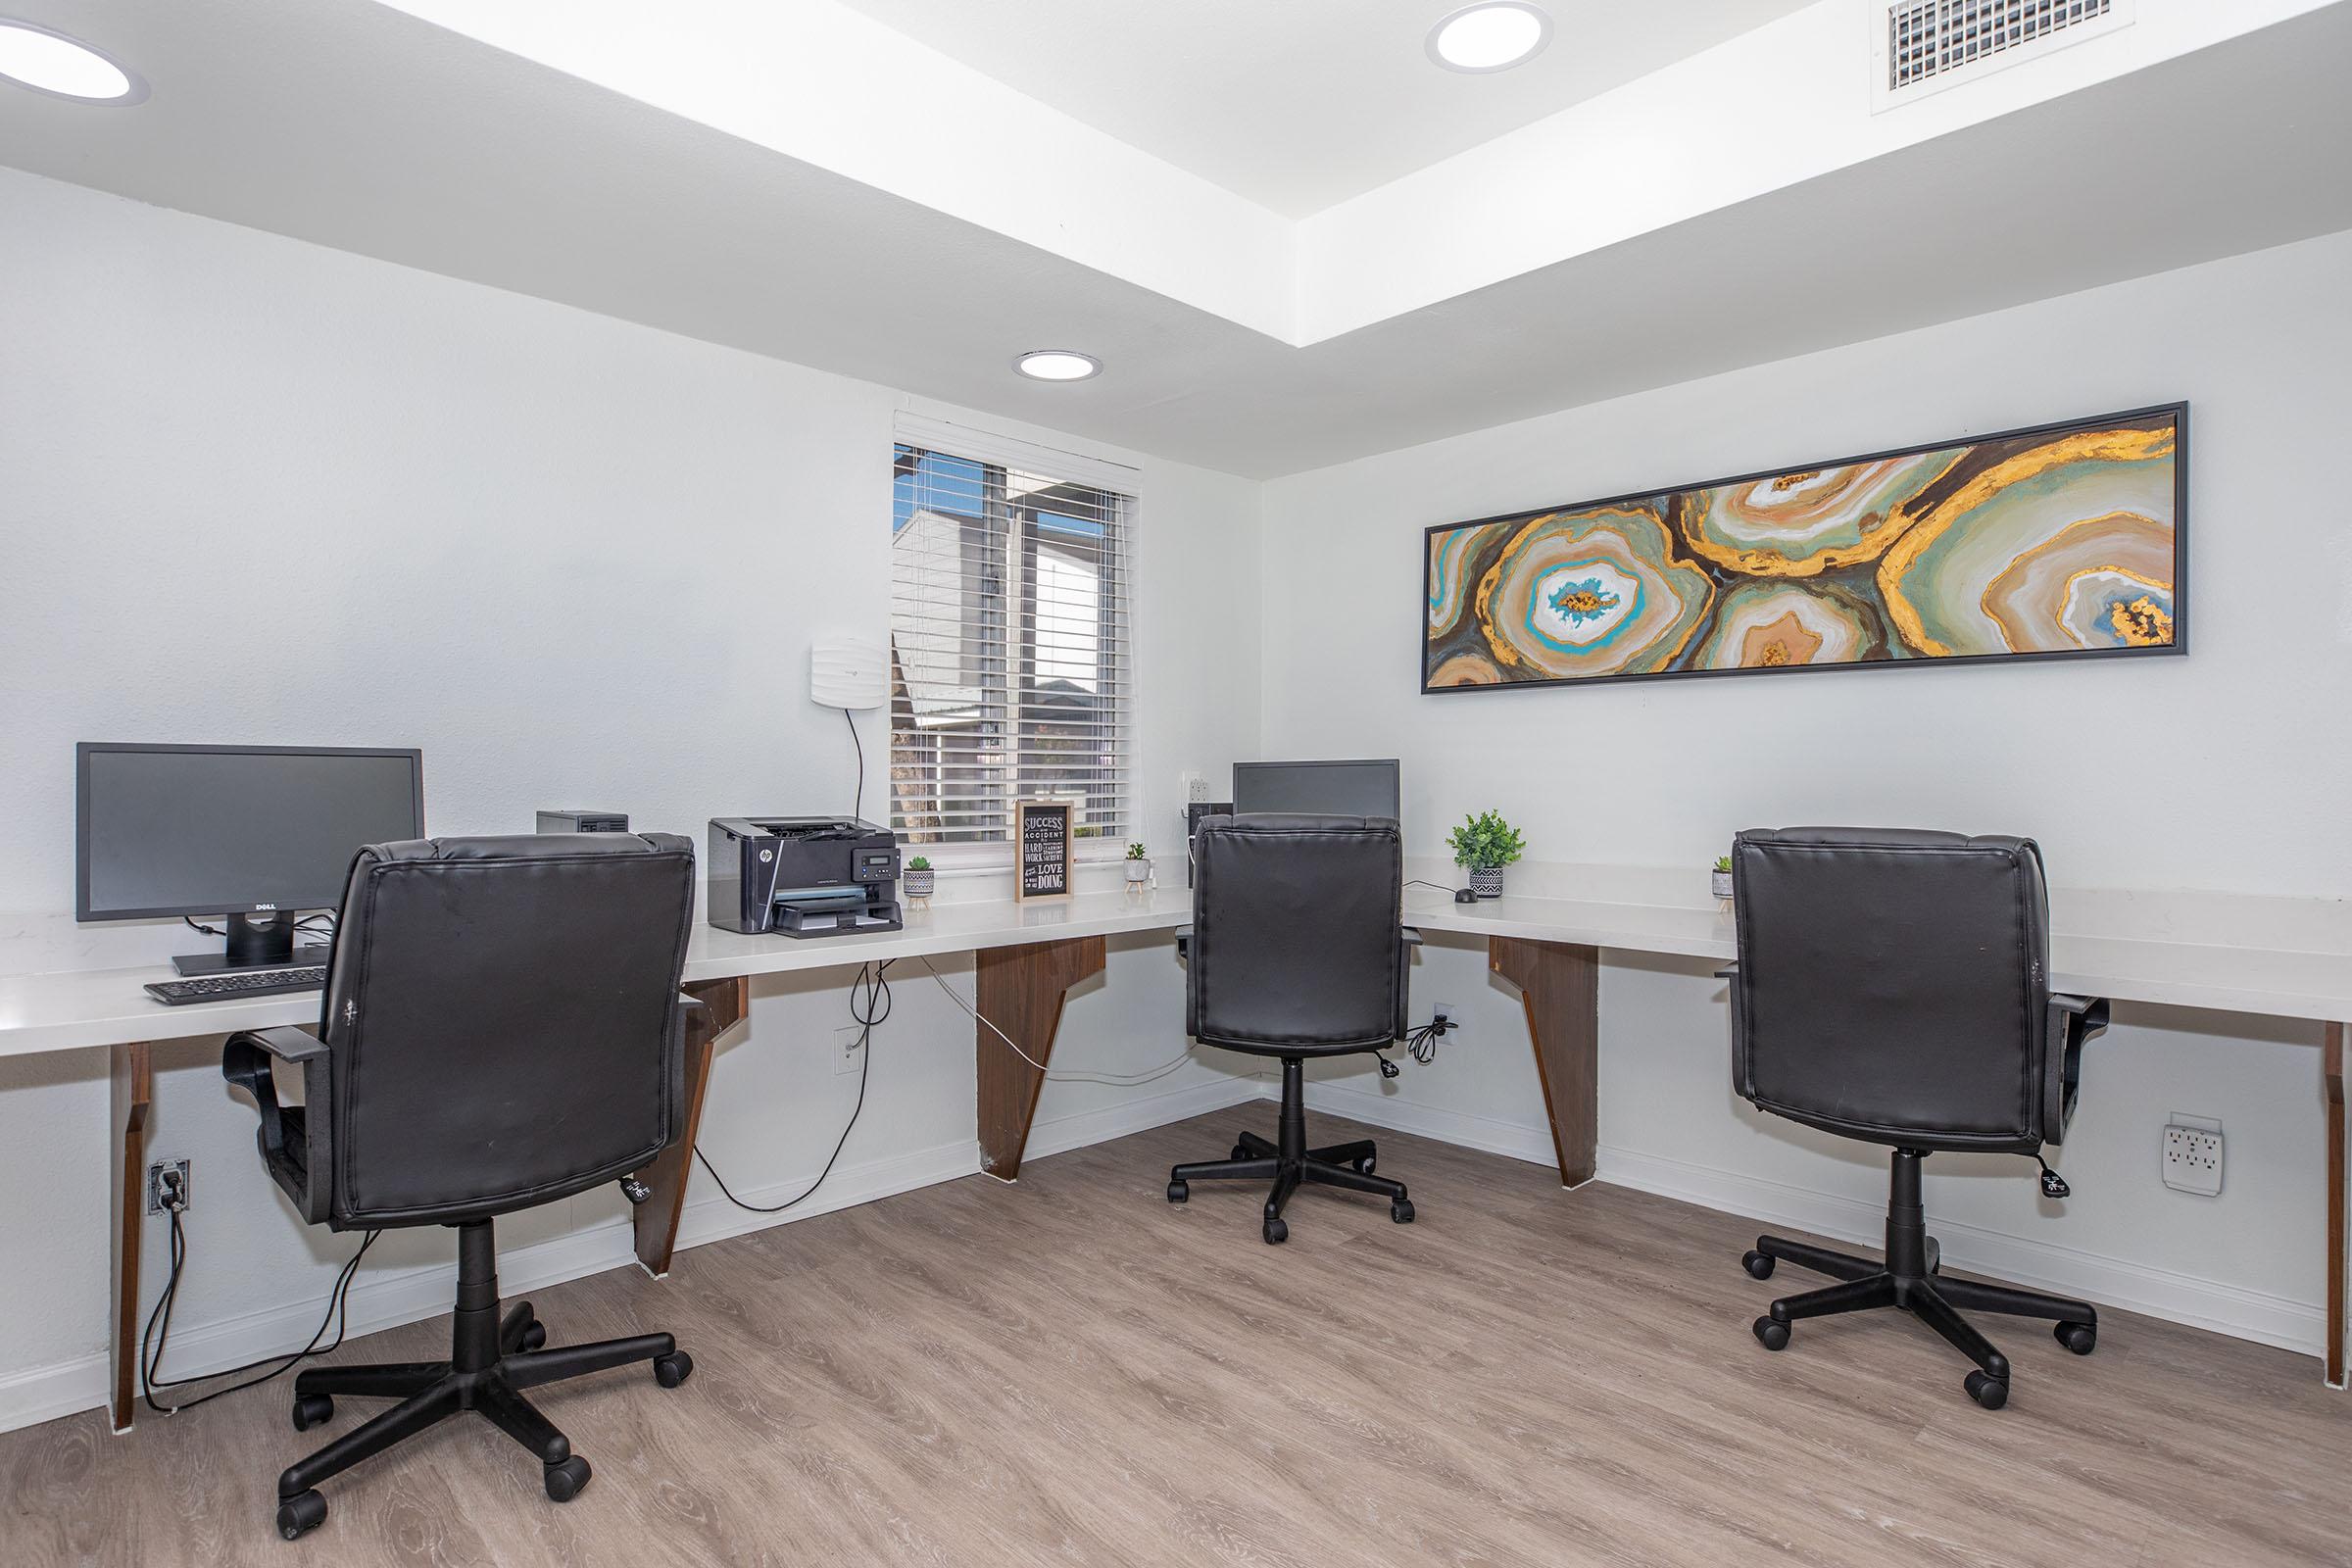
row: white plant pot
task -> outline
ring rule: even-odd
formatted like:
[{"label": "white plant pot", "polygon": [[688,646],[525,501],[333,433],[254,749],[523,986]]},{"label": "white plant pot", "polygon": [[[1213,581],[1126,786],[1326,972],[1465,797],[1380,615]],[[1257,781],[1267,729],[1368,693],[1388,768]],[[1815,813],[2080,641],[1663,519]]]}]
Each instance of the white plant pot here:
[{"label": "white plant pot", "polygon": [[1150,884],[1152,874],[1152,865],[1149,859],[1124,861],[1124,880],[1131,891]]},{"label": "white plant pot", "polygon": [[1734,897],[1734,886],[1733,873],[1727,870],[1711,870],[1711,883],[1713,895],[1717,899],[1728,900]]}]

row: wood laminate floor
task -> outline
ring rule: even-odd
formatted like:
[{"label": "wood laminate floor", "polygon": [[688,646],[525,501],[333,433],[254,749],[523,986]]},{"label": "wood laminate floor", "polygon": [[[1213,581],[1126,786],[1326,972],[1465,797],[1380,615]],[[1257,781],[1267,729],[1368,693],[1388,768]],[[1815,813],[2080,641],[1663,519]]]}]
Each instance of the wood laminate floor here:
[{"label": "wood laminate floor", "polygon": [[[2078,1360],[2036,1323],[1984,1319],[2016,1366],[2009,1408],[1981,1412],[1960,1392],[1965,1364],[1923,1327],[1894,1312],[1800,1324],[1789,1351],[1767,1354],[1746,1327],[1774,1294],[1817,1283],[1797,1271],[1758,1284],[1739,1266],[1752,1224],[1606,1185],[1567,1195],[1541,1167],[1383,1132],[1381,1169],[1411,1183],[1419,1222],[1393,1227],[1385,1203],[1308,1190],[1293,1202],[1288,1246],[1257,1239],[1258,1188],[1200,1183],[1181,1209],[1161,1196],[1170,1161],[1220,1156],[1236,1125],[1271,1122],[1255,1105],[1028,1164],[1013,1188],[978,1176],[685,1252],[663,1284],[625,1269],[532,1295],[557,1343],[667,1327],[698,1358],[696,1377],[674,1393],[632,1370],[533,1393],[597,1469],[591,1488],[568,1505],[545,1500],[536,1462],[477,1417],[452,1422],[328,1485],[326,1525],[292,1546],[270,1532],[275,1471],[322,1438],[291,1431],[283,1381],[113,1439],[96,1411],[0,1437],[0,1564],[192,1564],[803,1565],[1443,1564],[2195,1564],[2352,1563],[2352,1398],[2322,1389],[2313,1359],[2120,1313],[2104,1314],[2098,1352]],[[431,1358],[447,1333],[439,1321],[354,1341],[335,1360]],[[325,1437],[382,1406],[346,1398]],[[1316,1142],[1352,1135],[1347,1123],[1315,1117]]]}]

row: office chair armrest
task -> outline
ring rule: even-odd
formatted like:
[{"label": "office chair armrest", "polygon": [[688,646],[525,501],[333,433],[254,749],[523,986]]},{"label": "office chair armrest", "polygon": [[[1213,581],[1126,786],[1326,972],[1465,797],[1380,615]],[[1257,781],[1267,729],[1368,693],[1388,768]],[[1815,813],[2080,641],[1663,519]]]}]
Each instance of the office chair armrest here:
[{"label": "office chair armrest", "polygon": [[2047,1143],[2060,1144],[2079,1095],[2082,1045],[2108,1026],[2111,1005],[2107,1000],[2053,993],[2049,999],[2049,1026],[2045,1041],[2045,1108],[2056,1107],[2057,1127],[2046,1135]]},{"label": "office chair armrest", "polygon": [[1195,929],[1189,925],[1177,927],[1174,933],[1176,950],[1176,954],[1180,960],[1189,960],[1191,947]]},{"label": "office chair armrest", "polygon": [[1722,967],[1714,971],[1714,977],[1720,979],[1728,981],[1736,979],[1740,971],[1740,965],[1736,959],[1727,963]]},{"label": "office chair armrest", "polygon": [[678,1000],[681,1009],[681,1016],[697,1012],[708,1015],[710,1010],[710,1004],[704,999],[683,991],[678,994]]},{"label": "office chair armrest", "polygon": [[[328,1217],[328,1184],[323,1178],[330,1166],[327,1150],[330,1057],[326,1044],[309,1031],[290,1025],[232,1034],[222,1045],[222,1078],[252,1097],[260,1116],[258,1139],[267,1166],[297,1201],[306,1222],[322,1224]],[[278,1100],[272,1061],[296,1062],[302,1067],[305,1102],[298,1119]],[[290,1149],[290,1124],[298,1122],[302,1148]]]},{"label": "office chair armrest", "polygon": [[[258,1047],[278,1060],[305,1064],[312,1059],[326,1056],[327,1045],[309,1029],[288,1025],[241,1032],[229,1038],[228,1045],[245,1042]],[[225,1049],[223,1072],[227,1073]]]},{"label": "office chair armrest", "polygon": [[1421,931],[1417,928],[1409,926],[1400,926],[1400,940],[1403,946],[1408,949],[1417,948],[1425,945],[1425,940]]}]

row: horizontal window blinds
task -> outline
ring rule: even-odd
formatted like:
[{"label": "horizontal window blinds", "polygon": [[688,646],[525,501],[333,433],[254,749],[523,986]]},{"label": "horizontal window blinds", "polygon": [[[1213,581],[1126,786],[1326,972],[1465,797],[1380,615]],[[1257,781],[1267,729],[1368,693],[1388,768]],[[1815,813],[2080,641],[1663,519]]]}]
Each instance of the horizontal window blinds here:
[{"label": "horizontal window blinds", "polygon": [[[944,859],[1003,858],[1009,846],[1013,802],[1040,799],[1070,802],[1077,853],[1116,854],[1134,816],[1132,622],[1134,470],[928,421],[902,420],[893,456],[891,697],[893,824],[912,846],[947,850]],[[1104,482],[1125,475],[1123,490]]]}]

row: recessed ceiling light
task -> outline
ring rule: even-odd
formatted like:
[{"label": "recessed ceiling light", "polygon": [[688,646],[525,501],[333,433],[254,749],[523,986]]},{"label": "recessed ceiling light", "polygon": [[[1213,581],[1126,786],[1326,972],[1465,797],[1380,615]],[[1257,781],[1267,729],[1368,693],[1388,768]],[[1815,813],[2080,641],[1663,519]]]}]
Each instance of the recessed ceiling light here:
[{"label": "recessed ceiling light", "polygon": [[90,45],[35,24],[12,19],[0,19],[0,78],[48,95],[85,103],[120,106],[141,103],[148,95],[148,86],[138,75]]},{"label": "recessed ceiling light", "polygon": [[1101,372],[1101,362],[1091,356],[1069,350],[1040,350],[1023,354],[1015,362],[1015,368],[1021,374],[1036,379],[1059,382],[1084,380]]},{"label": "recessed ceiling light", "polygon": [[1547,13],[1526,0],[1483,0],[1450,13],[1440,21],[1428,35],[1427,50],[1432,61],[1451,71],[1473,74],[1499,72],[1521,63],[1543,49],[1552,27]]}]

